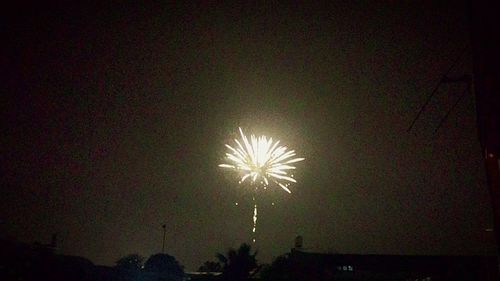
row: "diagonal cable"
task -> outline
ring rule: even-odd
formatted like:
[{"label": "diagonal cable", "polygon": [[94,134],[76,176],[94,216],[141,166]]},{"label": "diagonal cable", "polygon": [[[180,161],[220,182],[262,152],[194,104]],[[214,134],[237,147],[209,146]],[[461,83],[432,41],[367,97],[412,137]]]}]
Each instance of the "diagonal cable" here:
[{"label": "diagonal cable", "polygon": [[418,119],[425,109],[430,102],[432,98],[436,93],[439,88],[446,78],[447,76],[459,61],[467,49],[465,47],[464,50],[460,53],[447,70],[441,77],[439,81],[431,93],[427,98],[425,102],[418,112],[414,119],[412,121],[408,129],[407,128],[407,132],[410,132],[413,127]]}]

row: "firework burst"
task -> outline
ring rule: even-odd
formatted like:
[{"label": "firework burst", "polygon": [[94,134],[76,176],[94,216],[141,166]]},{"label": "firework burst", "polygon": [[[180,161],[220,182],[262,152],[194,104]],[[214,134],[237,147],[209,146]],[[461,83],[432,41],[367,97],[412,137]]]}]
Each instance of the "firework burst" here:
[{"label": "firework burst", "polygon": [[241,142],[237,139],[234,140],[237,146],[233,147],[227,144],[225,146],[230,150],[226,154],[226,159],[229,163],[219,165],[219,167],[240,171],[242,175],[240,179],[240,183],[250,180],[254,183],[261,181],[264,187],[268,186],[270,181],[275,183],[288,193],[292,193],[288,188],[290,183],[297,182],[289,172],[297,168],[291,164],[304,160],[304,158],[295,158],[296,154],[294,150],[290,150],[285,146],[280,146],[280,140],[273,142],[273,139],[263,136],[257,137],[251,134],[250,139],[244,134],[242,129],[238,128],[241,136]]},{"label": "firework burst", "polygon": [[[226,156],[227,163],[221,164],[218,166],[236,171],[240,174],[240,184],[249,181],[255,188],[255,192],[260,185],[265,189],[272,182],[287,192],[292,193],[288,187],[291,183],[297,183],[291,172],[297,168],[291,164],[305,160],[296,156],[295,151],[281,145],[279,140],[275,141],[271,138],[264,136],[257,137],[252,134],[249,139],[244,133],[242,129],[238,128],[242,139],[234,139],[236,145],[232,146],[227,144],[225,145],[228,149]],[[253,231],[255,234],[257,217],[257,205],[255,202],[253,220],[254,222]]]}]

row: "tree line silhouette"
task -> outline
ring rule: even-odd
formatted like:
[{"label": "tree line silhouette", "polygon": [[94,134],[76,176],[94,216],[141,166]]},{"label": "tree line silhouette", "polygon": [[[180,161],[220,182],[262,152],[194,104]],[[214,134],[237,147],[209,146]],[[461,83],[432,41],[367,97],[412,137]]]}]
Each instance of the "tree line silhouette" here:
[{"label": "tree line silhouette", "polygon": [[[258,275],[259,279],[265,281],[298,280],[310,280],[311,274],[309,268],[285,255],[279,256],[269,265],[258,265],[257,258],[257,251],[253,251],[249,244],[243,243],[236,249],[231,248],[225,253],[216,253],[215,260],[208,260],[198,268],[198,272],[202,272],[208,275],[212,274],[217,280],[226,281],[243,281],[248,280]],[[142,270],[152,272],[161,272],[165,271],[180,274],[182,268],[173,257],[166,254],[159,254],[151,256],[144,264],[144,258],[136,254],[132,254],[119,259],[116,263],[116,267],[129,270]]]},{"label": "tree line silhouette", "polygon": [[[242,243],[238,249],[231,248],[224,254],[218,252],[215,256],[218,261],[206,261],[197,271],[209,273],[220,273],[220,280],[242,281],[247,280],[258,267],[256,258],[257,252],[252,250],[250,244]],[[175,259],[175,258],[167,254],[157,254],[153,255],[144,262],[144,258],[137,254],[130,254],[119,259],[116,263],[116,268],[124,270],[155,272],[167,272],[171,274],[178,275],[184,274],[183,269]]]}]

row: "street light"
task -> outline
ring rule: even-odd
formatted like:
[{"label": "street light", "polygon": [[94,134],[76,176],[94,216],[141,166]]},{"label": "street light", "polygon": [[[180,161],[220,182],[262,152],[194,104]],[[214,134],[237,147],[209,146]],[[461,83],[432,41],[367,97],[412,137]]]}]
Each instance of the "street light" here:
[{"label": "street light", "polygon": [[162,226],[163,230],[163,234],[162,247],[162,254],[164,254],[165,243],[166,231],[166,224],[163,224]]}]

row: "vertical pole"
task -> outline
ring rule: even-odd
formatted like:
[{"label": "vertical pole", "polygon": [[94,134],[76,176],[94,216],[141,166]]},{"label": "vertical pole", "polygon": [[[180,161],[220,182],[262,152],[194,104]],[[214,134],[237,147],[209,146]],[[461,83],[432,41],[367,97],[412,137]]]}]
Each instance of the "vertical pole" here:
[{"label": "vertical pole", "polygon": [[165,252],[165,246],[166,230],[166,224],[164,224],[163,226],[162,224],[163,232],[162,246],[162,250],[161,253],[164,254]]},{"label": "vertical pole", "polygon": [[494,227],[493,229],[495,236],[497,244],[497,250],[499,254],[500,252],[500,204],[500,161],[499,156],[489,152],[485,151],[485,158],[486,170],[487,178],[490,189],[490,194],[492,202],[494,219]]},{"label": "vertical pole", "polygon": [[497,245],[497,257],[500,257],[500,165],[499,161],[500,153],[500,105],[500,72],[498,67],[500,64],[500,54],[498,51],[500,47],[500,28],[499,30],[500,20],[494,8],[493,10],[490,1],[486,0],[471,0],[469,3],[469,8],[471,27],[471,39],[473,54],[474,84],[474,88],[476,100],[476,104],[479,138],[484,155],[485,167],[491,199],[493,215],[493,229]]}]

